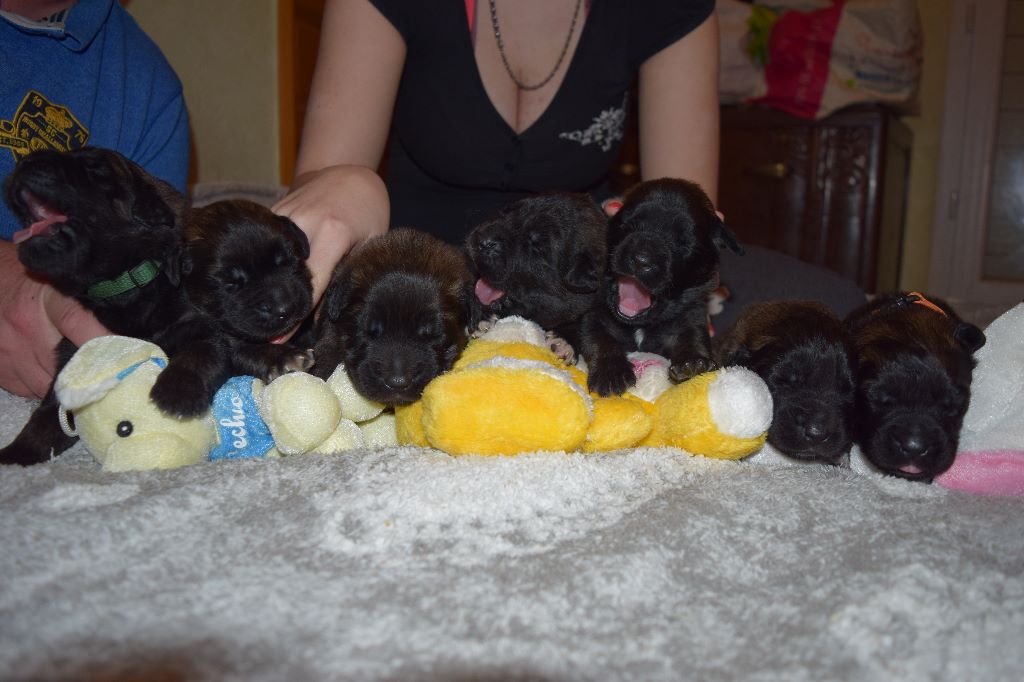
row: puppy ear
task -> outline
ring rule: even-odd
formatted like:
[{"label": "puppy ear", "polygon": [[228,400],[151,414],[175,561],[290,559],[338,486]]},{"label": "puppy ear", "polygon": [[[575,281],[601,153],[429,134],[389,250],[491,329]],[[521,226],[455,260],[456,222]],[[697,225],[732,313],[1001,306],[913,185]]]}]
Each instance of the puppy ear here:
[{"label": "puppy ear", "polygon": [[983,332],[976,326],[969,323],[961,322],[956,327],[954,331],[954,338],[965,348],[972,354],[984,346],[986,342],[986,338]]},{"label": "puppy ear", "polygon": [[290,219],[284,216],[278,216],[286,232],[295,242],[298,249],[298,255],[304,260],[309,258],[310,254],[310,246],[308,237],[304,231],[300,228]]},{"label": "puppy ear", "polygon": [[744,249],[733,232],[721,219],[716,216],[712,232],[712,237],[716,245],[719,249],[723,249],[727,248],[740,255],[744,255]]},{"label": "puppy ear", "polygon": [[580,293],[595,292],[600,286],[602,269],[591,255],[585,252],[580,252],[573,255],[569,267],[565,272],[563,281],[569,290]]},{"label": "puppy ear", "polygon": [[323,313],[332,322],[336,322],[340,319],[341,313],[347,305],[349,294],[349,286],[346,278],[341,277],[336,274],[332,279],[328,286],[324,295],[323,306]]},{"label": "puppy ear", "polygon": [[[178,215],[184,210],[186,202],[183,196],[167,183],[151,175],[134,163],[124,160],[121,165],[125,167],[124,171],[130,179],[131,187],[131,213],[134,218],[149,226],[175,226]],[[169,202],[174,202],[174,208]]]},{"label": "puppy ear", "polygon": [[172,248],[164,260],[163,265],[163,270],[172,286],[177,287],[180,285],[185,265],[184,261],[188,258],[188,269],[191,273],[192,266],[191,261],[182,242],[178,242]]},{"label": "puppy ear", "polygon": [[735,334],[727,333],[723,337],[717,338],[713,342],[713,353],[716,360],[722,367],[737,365],[744,365],[750,361],[752,354],[749,348],[737,338]]},{"label": "puppy ear", "polygon": [[480,301],[475,292],[474,284],[471,283],[464,288],[463,296],[465,303],[465,309],[468,330],[475,330],[484,316],[483,304]]}]

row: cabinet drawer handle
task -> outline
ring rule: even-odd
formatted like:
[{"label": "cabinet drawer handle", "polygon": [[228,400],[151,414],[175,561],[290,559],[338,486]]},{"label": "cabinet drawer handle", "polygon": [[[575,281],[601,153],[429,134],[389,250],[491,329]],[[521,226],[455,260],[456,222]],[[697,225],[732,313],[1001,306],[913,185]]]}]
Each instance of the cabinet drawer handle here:
[{"label": "cabinet drawer handle", "polygon": [[786,163],[782,162],[777,162],[773,163],[769,163],[757,166],[749,167],[747,171],[757,176],[775,179],[782,179],[789,175],[789,169]]}]

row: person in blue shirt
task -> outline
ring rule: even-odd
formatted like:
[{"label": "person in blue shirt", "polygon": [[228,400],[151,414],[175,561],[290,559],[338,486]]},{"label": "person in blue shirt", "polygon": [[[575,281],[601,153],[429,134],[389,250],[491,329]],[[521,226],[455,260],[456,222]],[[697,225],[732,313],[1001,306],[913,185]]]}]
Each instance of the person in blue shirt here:
[{"label": "person in blue shirt", "polygon": [[[88,145],[114,149],[185,193],[189,158],[189,123],[180,81],[160,51],[116,0],[0,0],[0,145],[0,177],[7,177],[19,159],[36,149],[50,148],[64,151]],[[20,228],[6,204],[0,211],[0,387],[23,396],[41,396],[47,390],[54,371],[54,348],[62,335],[78,344],[107,331],[85,310],[27,272],[18,260],[10,237]]]}]

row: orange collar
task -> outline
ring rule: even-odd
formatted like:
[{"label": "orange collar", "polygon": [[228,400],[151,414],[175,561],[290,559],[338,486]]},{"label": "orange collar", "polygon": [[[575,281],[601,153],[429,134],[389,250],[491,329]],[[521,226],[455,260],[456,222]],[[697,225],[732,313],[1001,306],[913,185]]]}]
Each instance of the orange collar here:
[{"label": "orange collar", "polygon": [[938,313],[945,317],[948,317],[947,313],[937,305],[929,300],[922,294],[919,292],[914,291],[908,293],[905,298],[907,302],[921,305]]}]

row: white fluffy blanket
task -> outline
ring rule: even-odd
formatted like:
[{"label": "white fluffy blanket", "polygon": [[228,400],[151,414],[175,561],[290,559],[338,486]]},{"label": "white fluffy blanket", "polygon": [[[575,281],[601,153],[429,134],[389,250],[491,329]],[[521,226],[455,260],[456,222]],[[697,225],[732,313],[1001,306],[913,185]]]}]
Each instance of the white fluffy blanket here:
[{"label": "white fluffy blanket", "polygon": [[[79,446],[46,465],[0,469],[0,677],[6,680],[737,680],[1020,680],[1024,670],[1024,498],[987,497],[879,476],[867,470],[789,464],[769,455],[738,463],[692,457],[681,451],[644,449],[599,455],[538,454],[511,458],[457,458],[414,448],[273,460],[209,463],[172,471],[105,475]],[[33,403],[0,393],[0,441],[11,439]]]}]

